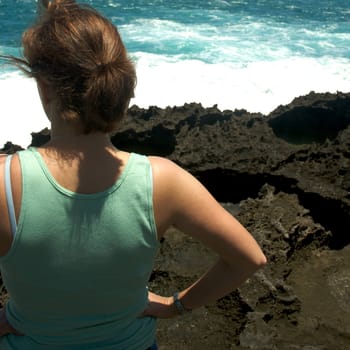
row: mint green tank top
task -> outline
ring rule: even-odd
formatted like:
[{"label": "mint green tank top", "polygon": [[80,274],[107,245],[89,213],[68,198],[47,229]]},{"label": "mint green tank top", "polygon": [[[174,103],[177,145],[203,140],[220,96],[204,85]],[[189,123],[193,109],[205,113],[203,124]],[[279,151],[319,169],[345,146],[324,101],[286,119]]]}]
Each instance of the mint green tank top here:
[{"label": "mint green tank top", "polygon": [[153,212],[151,167],[147,157],[132,153],[121,175],[113,186],[102,192],[93,194],[80,194],[72,192],[59,185],[51,175],[39,152],[34,148],[19,152],[23,185],[21,209],[17,229],[11,249],[0,261],[1,275],[10,295],[6,310],[9,322],[25,336],[8,335],[0,338],[0,349],[5,350],[100,350],[145,350],[155,341],[156,319],[149,317],[139,317],[147,304],[147,285],[159,246]]}]

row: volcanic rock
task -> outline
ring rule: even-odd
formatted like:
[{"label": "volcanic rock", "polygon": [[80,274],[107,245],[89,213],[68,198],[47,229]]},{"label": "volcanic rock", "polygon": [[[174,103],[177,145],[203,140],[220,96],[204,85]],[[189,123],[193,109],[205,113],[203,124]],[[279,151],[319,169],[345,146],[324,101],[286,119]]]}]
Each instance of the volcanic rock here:
[{"label": "volcanic rock", "polygon": [[[194,311],[183,318],[159,321],[158,341],[162,349],[175,350],[179,349],[308,350],[329,350],[350,349],[350,257],[349,250],[350,236],[348,228],[350,221],[350,94],[312,94],[297,98],[286,106],[280,106],[268,116],[243,110],[221,111],[215,106],[207,109],[196,103],[162,109],[155,107],[144,109],[133,105],[129,110],[125,120],[112,140],[116,147],[124,150],[167,157],[185,168],[201,181],[223,206],[243,223],[261,245],[268,259],[268,265],[257,273],[236,291],[212,304]],[[216,255],[200,243],[172,228],[163,239],[149,287],[157,292],[169,295],[193,282],[215,261]],[[48,139],[47,130],[45,135],[33,134],[33,145],[39,146]]]}]

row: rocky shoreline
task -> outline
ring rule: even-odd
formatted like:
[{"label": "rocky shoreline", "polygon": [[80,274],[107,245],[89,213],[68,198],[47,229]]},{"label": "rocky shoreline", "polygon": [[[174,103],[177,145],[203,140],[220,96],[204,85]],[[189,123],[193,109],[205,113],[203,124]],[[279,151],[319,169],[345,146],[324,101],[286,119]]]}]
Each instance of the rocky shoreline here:
[{"label": "rocky shoreline", "polygon": [[[267,116],[242,110],[220,111],[216,107],[204,108],[199,104],[188,104],[178,107],[140,109],[136,105],[130,108],[126,119],[118,132],[112,139],[116,146],[125,150],[168,157],[188,170],[202,182],[222,204],[238,218],[258,240],[269,260],[267,267],[259,272],[237,291],[213,304],[202,308],[182,318],[160,321],[158,334],[160,349],[168,350],[183,349],[335,350],[350,349],[350,235],[348,227],[350,220],[350,93],[322,94],[312,93],[298,98],[288,105],[279,107]],[[162,244],[151,281],[151,289],[169,294],[197,278],[216,257],[199,243],[175,230],[169,230]],[[49,139],[49,130],[33,134],[33,145],[37,146]],[[1,152],[9,153],[19,148],[8,142]]]}]

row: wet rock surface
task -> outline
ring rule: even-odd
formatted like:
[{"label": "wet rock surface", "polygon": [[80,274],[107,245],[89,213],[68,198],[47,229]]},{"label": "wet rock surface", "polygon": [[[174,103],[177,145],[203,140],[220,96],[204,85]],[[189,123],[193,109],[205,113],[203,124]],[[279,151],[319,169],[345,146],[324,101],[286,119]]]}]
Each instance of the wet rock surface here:
[{"label": "wet rock surface", "polygon": [[[186,349],[216,349],[329,350],[350,349],[350,134],[350,94],[310,94],[294,100],[291,104],[279,107],[268,116],[249,113],[243,110],[221,111],[215,107],[205,108],[198,104],[162,109],[155,107],[144,109],[134,106],[129,109],[128,116],[113,140],[116,146],[125,150],[168,157],[188,170],[206,186],[223,206],[240,220],[260,243],[269,261],[267,266],[256,274],[235,292],[213,304],[176,319],[159,321],[158,337],[160,348],[165,350]],[[171,294],[192,282],[214,262],[217,256],[200,243],[171,228],[162,243],[149,286],[159,293]],[[33,144],[38,145],[48,139],[47,131],[33,135]],[[7,144],[6,153],[16,149]]]}]

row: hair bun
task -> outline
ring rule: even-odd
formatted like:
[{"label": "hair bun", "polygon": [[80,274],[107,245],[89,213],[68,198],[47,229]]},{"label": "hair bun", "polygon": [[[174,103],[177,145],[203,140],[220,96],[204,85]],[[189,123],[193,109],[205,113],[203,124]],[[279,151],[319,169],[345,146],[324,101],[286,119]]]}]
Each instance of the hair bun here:
[{"label": "hair bun", "polygon": [[42,12],[37,23],[28,29],[24,34],[22,39],[24,60],[18,60],[24,66],[23,70],[29,75],[37,79],[47,80],[54,90],[57,101],[55,107],[61,118],[76,127],[79,132],[87,133],[94,132],[114,132],[119,122],[125,116],[130,100],[133,96],[136,83],[136,74],[134,65],[128,55],[117,28],[105,17],[87,4],[81,5],[72,0],[38,0],[38,5],[41,6]]}]

